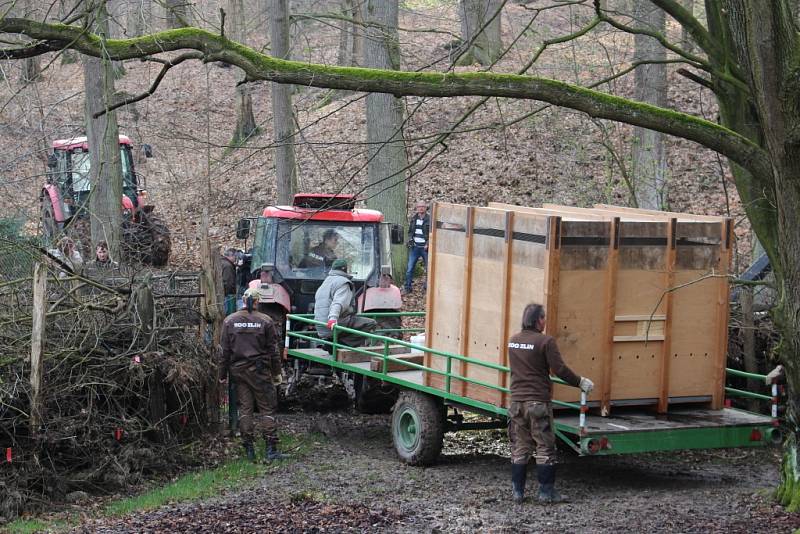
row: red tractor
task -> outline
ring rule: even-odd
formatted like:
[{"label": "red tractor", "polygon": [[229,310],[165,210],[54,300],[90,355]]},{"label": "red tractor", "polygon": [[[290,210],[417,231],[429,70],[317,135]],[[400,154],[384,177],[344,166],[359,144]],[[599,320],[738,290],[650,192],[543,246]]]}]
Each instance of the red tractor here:
[{"label": "red tractor", "polygon": [[[83,136],[52,141],[53,152],[48,158],[47,182],[43,185],[40,196],[42,229],[46,239],[52,240],[62,233],[76,233],[78,238],[85,237],[89,222],[88,200],[91,192],[89,148],[87,138]],[[119,138],[123,185],[123,194],[121,204],[123,212],[123,249],[128,259],[161,267],[167,263],[171,249],[170,233],[164,222],[153,213],[154,206],[148,203],[148,196],[140,177],[135,171],[132,150],[132,141],[126,136],[120,134]],[[143,145],[145,156],[152,157],[149,145]]]},{"label": "red tractor", "polygon": [[[383,216],[379,211],[355,208],[355,198],[350,195],[299,194],[294,197],[292,206],[270,206],[264,209],[261,217],[241,219],[237,227],[237,238],[246,240],[253,233],[252,246],[239,271],[244,275],[240,285],[261,288],[262,297],[258,307],[270,316],[284,329],[286,325],[286,314],[291,313],[302,314],[313,313],[315,293],[331,268],[332,258],[320,256],[314,252],[331,235],[337,235],[336,257],[347,259],[355,288],[355,307],[359,313],[400,311],[402,304],[401,292],[392,279],[391,244],[403,244],[402,228],[383,221]],[[364,405],[365,391],[375,385],[360,383],[360,375],[352,386],[358,405]],[[399,317],[379,318],[379,329],[400,328]],[[294,330],[304,325],[288,325]],[[299,372],[296,368],[293,378],[298,378]],[[384,335],[394,335],[388,331]]]}]

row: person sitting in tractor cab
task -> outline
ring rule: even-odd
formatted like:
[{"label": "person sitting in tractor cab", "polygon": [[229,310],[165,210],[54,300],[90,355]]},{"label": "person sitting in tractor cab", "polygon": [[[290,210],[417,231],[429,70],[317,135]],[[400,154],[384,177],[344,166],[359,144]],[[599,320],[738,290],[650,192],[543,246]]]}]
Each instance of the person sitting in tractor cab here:
[{"label": "person sitting in tractor cab", "polygon": [[259,277],[249,282],[248,288],[259,289],[263,285],[268,285],[274,283],[272,271],[269,269],[270,265],[265,263],[266,264],[262,264],[260,272]]},{"label": "person sitting in tractor cab", "polygon": [[311,248],[306,255],[300,262],[299,267],[304,268],[322,267],[325,268],[332,267],[332,265],[337,258],[335,251],[339,240],[339,234],[333,229],[328,229],[323,233],[322,240],[319,244]]},{"label": "person sitting in tractor cab", "polygon": [[[348,265],[346,260],[338,259],[333,262],[330,271],[315,295],[314,320],[324,324],[324,326],[319,323],[316,327],[320,339],[329,340],[333,339],[333,329],[336,324],[349,328],[370,333],[376,329],[377,325],[375,320],[355,315],[353,305],[354,288],[351,275],[348,274]],[[339,332],[337,339],[340,344],[351,346],[360,346],[365,344],[368,338],[352,333]]]}]

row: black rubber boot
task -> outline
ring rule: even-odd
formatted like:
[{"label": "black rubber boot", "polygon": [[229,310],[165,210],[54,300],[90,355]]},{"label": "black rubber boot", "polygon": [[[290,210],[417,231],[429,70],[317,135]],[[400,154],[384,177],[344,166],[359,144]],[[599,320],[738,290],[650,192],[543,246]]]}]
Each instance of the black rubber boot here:
[{"label": "black rubber boot", "polygon": [[276,460],[282,460],[288,458],[288,456],[281,453],[278,449],[278,442],[277,438],[272,440],[266,440],[265,459],[268,462]]},{"label": "black rubber boot", "polygon": [[512,463],[511,467],[512,477],[513,500],[517,504],[523,503],[524,497],[527,473],[527,464],[516,464]]},{"label": "black rubber boot", "polygon": [[561,495],[556,491],[554,486],[555,482],[556,469],[555,465],[537,465],[537,478],[540,485],[537,497],[537,500],[542,503],[557,503],[570,502],[566,496]]},{"label": "black rubber boot", "polygon": [[250,461],[255,461],[255,451],[253,443],[249,442],[251,443],[243,443],[244,451],[245,449],[246,458]]}]

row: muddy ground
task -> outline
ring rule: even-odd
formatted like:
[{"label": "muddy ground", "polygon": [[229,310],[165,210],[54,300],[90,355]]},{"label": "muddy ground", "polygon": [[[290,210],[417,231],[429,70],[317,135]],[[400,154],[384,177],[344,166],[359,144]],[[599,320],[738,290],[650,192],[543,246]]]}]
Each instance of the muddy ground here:
[{"label": "muddy ground", "polygon": [[[417,468],[400,464],[395,455],[388,428],[388,415],[364,415],[342,410],[328,413],[284,414],[280,419],[287,432],[315,432],[312,449],[301,458],[272,465],[267,476],[242,489],[206,502],[172,506],[114,521],[104,520],[85,524],[78,530],[84,532],[343,532],[723,532],[727,533],[790,532],[800,527],[800,515],[788,513],[770,502],[769,494],[778,482],[778,453],[773,449],[709,451],[610,457],[580,458],[567,451],[561,452],[558,487],[573,499],[569,504],[543,506],[528,500],[521,506],[510,503],[508,443],[501,431],[467,432],[446,435],[442,459],[435,467]],[[528,483],[529,494],[535,486],[530,477]]]}]

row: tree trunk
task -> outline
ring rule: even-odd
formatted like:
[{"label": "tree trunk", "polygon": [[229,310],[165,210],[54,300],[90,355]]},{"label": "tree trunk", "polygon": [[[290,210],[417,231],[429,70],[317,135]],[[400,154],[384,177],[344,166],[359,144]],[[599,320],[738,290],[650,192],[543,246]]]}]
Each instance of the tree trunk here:
[{"label": "tree trunk", "polygon": [[[681,39],[680,46],[686,51],[691,52],[694,48],[694,44],[686,28],[682,26],[681,31]],[[694,0],[682,0],[682,5],[688,12],[693,14],[694,10]]]},{"label": "tree trunk", "polygon": [[[290,205],[297,188],[297,178],[294,139],[295,125],[292,107],[292,85],[271,83],[274,137],[276,146],[275,153],[275,161],[277,188],[277,200],[279,205]],[[270,27],[271,53],[273,57],[287,59],[290,51],[290,40],[288,0],[270,0]]]},{"label": "tree trunk", "polygon": [[784,365],[789,389],[786,427],[788,434],[785,444],[781,486],[778,492],[779,499],[793,511],[800,508],[800,474],[797,463],[800,400],[796,394],[800,383],[800,289],[800,218],[800,139],[796,132],[800,131],[800,86],[795,58],[800,42],[789,2],[762,2],[758,0],[741,0],[725,2],[708,0],[707,7],[717,7],[708,11],[709,30],[729,44],[727,67],[733,67],[748,84],[749,94],[717,80],[718,96],[723,124],[755,140],[768,152],[772,167],[771,180],[753,177],[739,169],[734,174],[743,204],[760,241],[770,258],[778,291],[778,304],[772,313],[782,337],[778,357]]},{"label": "tree trunk", "polygon": [[[95,119],[93,114],[106,108],[112,103],[114,92],[114,81],[112,62],[105,58],[98,58],[83,56],[85,91],[85,110],[87,135],[89,142],[92,191],[89,204],[91,215],[91,237],[93,245],[102,240],[108,242],[111,258],[120,258],[121,222],[122,174],[116,112],[108,112]],[[92,31],[102,35],[108,35],[108,17],[104,2],[99,2],[93,13],[94,17]]]},{"label": "tree trunk", "polygon": [[[231,145],[236,146],[241,144],[258,132],[253,110],[252,94],[247,84],[237,84],[235,91],[235,110],[237,118]],[[247,44],[245,9],[243,0],[227,0],[227,13],[226,34],[230,39],[243,44]]]},{"label": "tree trunk", "polygon": [[341,0],[340,10],[340,14],[344,17],[353,21],[342,21],[339,36],[339,45],[337,57],[337,65],[342,66],[358,66],[362,53],[363,34],[361,22],[363,21],[361,3],[355,0]]},{"label": "tree trunk", "polygon": [[[368,93],[366,100],[366,112],[368,155],[368,186],[366,190],[366,203],[368,207],[382,211],[386,221],[404,227],[406,223],[407,180],[409,176],[407,155],[403,135],[404,113],[403,100],[386,93]],[[366,0],[366,20],[369,24],[366,31],[365,48],[365,66],[379,68],[400,70],[400,56],[398,36],[398,0]],[[394,277],[399,280],[404,272],[407,259],[407,249],[401,245],[394,245],[392,249]]]},{"label": "tree trunk", "polygon": [[[41,73],[40,57],[36,56],[34,57],[26,58],[23,63],[23,68],[21,80],[24,84],[33,83],[37,81]],[[37,9],[38,4],[36,0],[23,0],[18,2],[16,10],[12,4],[11,12],[18,16],[29,18],[36,20],[42,18]]]},{"label": "tree trunk", "polygon": [[152,26],[152,0],[138,0],[135,2],[129,3],[127,7],[126,20],[126,32],[128,37],[140,36],[151,30]]},{"label": "tree trunk", "polygon": [[[64,20],[72,11],[74,2],[81,0],[59,0],[58,11],[59,20]],[[64,65],[76,63],[78,60],[78,55],[74,50],[68,49],[64,49],[61,53],[61,63]]]},{"label": "tree trunk", "polygon": [[[124,30],[119,21],[122,21],[122,15],[125,9],[130,7],[122,4],[124,0],[107,0],[106,7],[109,17],[109,29],[108,37],[113,39],[124,38]],[[121,79],[125,74],[125,69],[123,61],[112,61],[112,70],[115,80]]]},{"label": "tree trunk", "polygon": [[[632,171],[636,193],[635,204],[640,208],[660,210],[666,208],[667,192],[666,167],[666,152],[663,134],[652,130],[636,127],[634,131],[632,163]],[[663,107],[667,105],[667,91],[666,66],[662,64],[645,64],[637,67],[635,71],[635,100]],[[643,27],[664,34],[665,30],[665,13],[649,2],[638,2],[634,14],[638,27]],[[636,34],[634,40],[634,61],[662,61],[666,59],[666,50],[654,39],[648,36]]]},{"label": "tree trunk", "polygon": [[[755,340],[755,329],[753,313],[753,299],[754,295],[751,287],[742,287],[740,293],[741,312],[742,316],[741,325],[742,349],[744,366],[745,371],[752,373],[758,373],[759,371],[756,355]],[[760,385],[755,380],[747,379],[747,389],[750,391],[757,391]],[[749,399],[747,402],[749,411],[757,412],[759,401],[754,399]]]},{"label": "tree trunk", "polygon": [[166,25],[168,29],[178,28],[191,26],[192,22],[191,11],[191,0],[165,0],[164,4]]},{"label": "tree trunk", "polygon": [[458,65],[468,65],[476,63],[486,66],[493,64],[501,55],[503,50],[501,27],[501,11],[503,4],[503,0],[460,0],[459,5],[462,45],[461,54],[457,61]]}]

